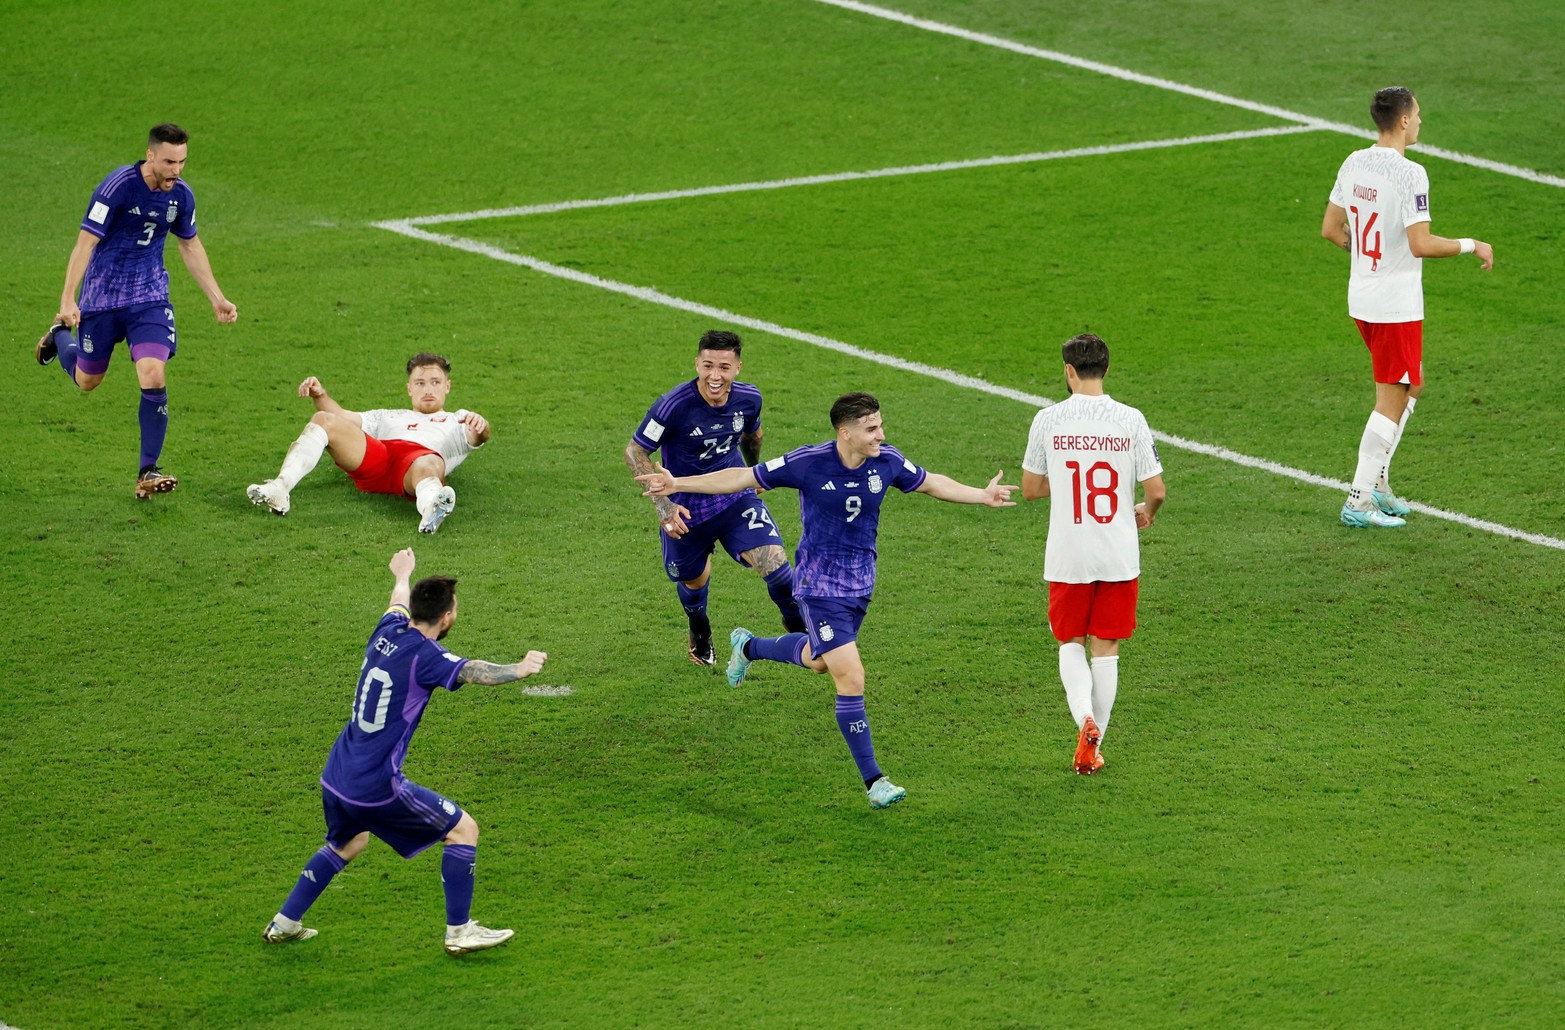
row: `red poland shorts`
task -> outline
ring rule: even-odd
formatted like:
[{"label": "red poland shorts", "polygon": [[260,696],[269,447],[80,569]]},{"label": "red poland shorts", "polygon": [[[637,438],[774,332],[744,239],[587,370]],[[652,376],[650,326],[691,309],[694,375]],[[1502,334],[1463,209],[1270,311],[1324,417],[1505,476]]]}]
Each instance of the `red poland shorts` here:
[{"label": "red poland shorts", "polygon": [[437,453],[426,447],[406,440],[379,440],[365,434],[366,447],[364,458],[357,469],[347,472],[360,491],[406,497],[404,481],[408,469],[414,461],[423,455]]},{"label": "red poland shorts", "polygon": [[1422,321],[1394,323],[1369,323],[1358,319],[1354,320],[1371,355],[1374,382],[1418,386],[1422,386]]},{"label": "red poland shorts", "polygon": [[1131,637],[1135,628],[1139,579],[1113,582],[1071,583],[1049,582],[1048,616],[1053,634],[1061,643],[1085,636],[1108,640],[1125,640]]}]

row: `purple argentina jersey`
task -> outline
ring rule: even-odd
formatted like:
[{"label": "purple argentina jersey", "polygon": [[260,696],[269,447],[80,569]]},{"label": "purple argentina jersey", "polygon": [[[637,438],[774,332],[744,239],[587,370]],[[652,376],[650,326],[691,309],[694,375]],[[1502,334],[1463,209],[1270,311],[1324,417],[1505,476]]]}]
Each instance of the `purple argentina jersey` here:
[{"label": "purple argentina jersey", "polygon": [[[699,475],[745,464],[737,444],[739,436],[759,431],[762,403],[761,391],[750,383],[733,382],[726,405],[714,408],[702,398],[696,380],[691,380],[665,393],[651,407],[632,439],[650,453],[662,449],[662,463],[674,477]],[[691,524],[705,521],[748,496],[753,497],[753,491],[747,490],[732,495],[674,494],[670,499],[689,510]]]},{"label": "purple argentina jersey", "polygon": [[800,448],[754,467],[756,480],[762,488],[789,487],[799,490],[802,530],[796,556],[795,595],[803,597],[838,598],[871,597],[875,581],[879,512],[888,488],[894,486],[905,493],[914,491],[926,480],[927,472],[904,457],[896,448],[882,443],[880,455],[851,470],[842,464],[834,441]]},{"label": "purple argentina jersey", "polygon": [[84,276],[78,307],[86,313],[167,301],[169,278],[163,260],[165,238],[170,230],[185,240],[196,236],[195,199],[191,188],[181,179],[168,193],[148,188],[141,174],[141,162],[116,169],[96,187],[80,228],[100,238]]},{"label": "purple argentina jersey", "polygon": [[406,607],[395,604],[382,618],[369,640],[348,722],[331,749],[321,780],[322,786],[340,798],[358,804],[379,804],[398,796],[405,781],[401,767],[412,736],[435,689],[457,690],[456,674],[467,663],[412,627]]}]

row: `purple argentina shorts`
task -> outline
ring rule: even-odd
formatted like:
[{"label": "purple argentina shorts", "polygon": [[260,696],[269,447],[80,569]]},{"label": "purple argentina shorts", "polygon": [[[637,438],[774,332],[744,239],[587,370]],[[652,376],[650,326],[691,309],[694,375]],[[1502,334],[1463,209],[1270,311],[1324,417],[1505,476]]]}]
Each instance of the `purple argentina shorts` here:
[{"label": "purple argentina shorts", "polygon": [[870,601],[868,597],[841,598],[808,597],[796,596],[806,626],[812,656],[818,657],[833,649],[855,641]]},{"label": "purple argentina shorts", "polygon": [[753,495],[748,495],[707,520],[690,525],[687,534],[676,540],[660,530],[664,570],[671,581],[680,582],[695,579],[700,576],[717,543],[721,543],[727,553],[738,563],[743,552],[766,545],[782,546],[783,541],[763,500]]},{"label": "purple argentina shorts", "polygon": [[410,858],[444,839],[461,818],[462,810],[456,803],[425,787],[406,780],[397,796],[389,801],[374,805],[357,804],[341,798],[323,785],[322,794],[325,819],[327,825],[326,842],[334,848],[340,849],[361,832],[367,831],[385,842],[404,858]]},{"label": "purple argentina shorts", "polygon": [[81,322],[77,330],[79,346],[78,368],[86,374],[100,375],[107,371],[115,345],[124,340],[129,343],[133,361],[149,356],[166,362],[176,351],[174,312],[170,304],[160,301],[82,314]]}]

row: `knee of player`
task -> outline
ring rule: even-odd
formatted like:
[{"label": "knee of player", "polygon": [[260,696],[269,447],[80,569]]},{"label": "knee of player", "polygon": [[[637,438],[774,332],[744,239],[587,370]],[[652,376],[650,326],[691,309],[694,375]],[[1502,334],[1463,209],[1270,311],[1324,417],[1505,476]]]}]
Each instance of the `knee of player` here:
[{"label": "knee of player", "polygon": [[369,840],[370,834],[366,831],[355,836],[342,847],[333,849],[344,862],[350,862],[364,850]]},{"label": "knee of player", "polygon": [[480,830],[475,820],[464,810],[458,822],[447,835],[446,842],[455,844],[470,845],[476,845],[478,841]]}]

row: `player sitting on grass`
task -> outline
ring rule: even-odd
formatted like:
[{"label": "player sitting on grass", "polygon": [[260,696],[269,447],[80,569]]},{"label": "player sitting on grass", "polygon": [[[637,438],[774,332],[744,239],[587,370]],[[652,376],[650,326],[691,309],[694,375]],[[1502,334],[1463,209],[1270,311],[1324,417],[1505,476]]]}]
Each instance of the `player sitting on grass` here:
[{"label": "player sitting on grass", "polygon": [[311,857],[281,909],[262,933],[267,943],[309,940],[318,933],[299,922],[339,871],[363,851],[373,833],[408,859],[439,842],[445,845],[440,866],[446,907],[445,951],[454,955],[496,947],[513,937],[513,930],[485,928],[470,918],[479,828],[473,818],[450,799],[406,779],[401,767],[409,742],[435,689],[458,690],[463,684],[504,684],[538,673],[548,657],[543,651],[529,651],[519,663],[505,665],[461,658],[448,652],[440,643],[457,619],[456,579],[430,576],[409,587],[416,558],[411,548],[395,553],[389,566],[395,578],[388,609],[369,638],[349,720],[332,747],[321,777],[327,843]]},{"label": "player sitting on grass", "polygon": [[450,363],[442,356],[420,352],[407,361],[407,389],[413,409],[379,409],[362,412],[347,411],[332,398],[314,375],[299,384],[299,396],[312,398],[317,410],[309,424],[289,448],[276,478],[247,487],[248,499],[280,516],[290,511],[290,491],[314,468],[326,450],[362,491],[413,497],[418,508],[420,533],[434,533],[454,507],[457,496],[444,479],[470,453],[490,439],[490,423],[477,413],[462,409],[447,413],[443,406],[451,388]]}]

